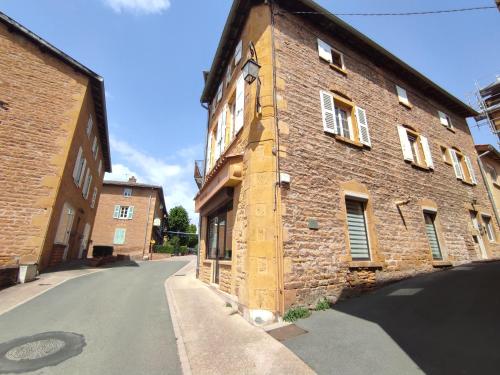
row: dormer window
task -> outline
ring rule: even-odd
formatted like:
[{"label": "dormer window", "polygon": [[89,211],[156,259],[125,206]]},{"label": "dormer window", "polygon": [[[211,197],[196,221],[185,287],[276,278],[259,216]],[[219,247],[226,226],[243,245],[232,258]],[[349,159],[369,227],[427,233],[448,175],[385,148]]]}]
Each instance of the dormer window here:
[{"label": "dormer window", "polygon": [[336,70],[341,72],[345,74],[344,55],[339,51],[332,47],[328,44],[317,38],[319,57],[324,60],[330,63],[330,66]]}]

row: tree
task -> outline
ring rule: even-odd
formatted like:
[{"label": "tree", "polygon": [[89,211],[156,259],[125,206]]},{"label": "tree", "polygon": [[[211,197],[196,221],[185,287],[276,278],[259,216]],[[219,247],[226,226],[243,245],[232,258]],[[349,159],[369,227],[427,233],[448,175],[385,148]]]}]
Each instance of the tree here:
[{"label": "tree", "polygon": [[[168,223],[168,230],[171,232],[188,232],[189,227],[190,223],[187,211],[181,206],[177,206],[172,208],[169,212]],[[174,233],[170,233],[169,237],[173,238],[174,237],[179,237],[181,247],[188,244],[188,240],[186,235],[179,235]]]},{"label": "tree", "polygon": [[[198,242],[198,237],[193,235],[190,235],[188,238],[188,247],[190,248],[194,248],[197,246]],[[187,232],[190,233],[196,234],[197,233],[197,229],[196,225],[192,224],[190,224]]]}]

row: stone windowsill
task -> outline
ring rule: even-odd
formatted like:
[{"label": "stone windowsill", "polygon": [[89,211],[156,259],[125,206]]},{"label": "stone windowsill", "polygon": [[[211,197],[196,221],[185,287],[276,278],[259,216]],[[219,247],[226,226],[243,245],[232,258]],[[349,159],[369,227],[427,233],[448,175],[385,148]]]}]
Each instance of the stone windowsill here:
[{"label": "stone windowsill", "polygon": [[399,103],[406,108],[411,110],[413,107],[414,106],[409,103],[404,102],[400,101]]},{"label": "stone windowsill", "polygon": [[330,64],[330,67],[331,69],[336,71],[346,76],[348,75],[346,74],[348,74],[346,70],[337,66],[333,64]]},{"label": "stone windowsill", "polygon": [[363,148],[366,146],[361,143],[361,142],[340,136],[341,135],[334,135],[335,139],[344,143],[346,143],[354,146],[359,148]]},{"label": "stone windowsill", "polygon": [[383,264],[381,262],[371,261],[350,261],[348,264],[350,269],[367,268],[375,269],[379,269],[383,268]]},{"label": "stone windowsill", "polygon": [[219,260],[219,265],[226,266],[232,266],[232,260]]},{"label": "stone windowsill", "polygon": [[444,125],[443,125],[445,128],[453,133],[456,133],[456,131],[453,126],[451,127]]},{"label": "stone windowsill", "polygon": [[450,261],[442,260],[436,260],[432,262],[433,267],[438,268],[451,267],[453,266],[451,262]]},{"label": "stone windowsill", "polygon": [[414,168],[424,171],[432,171],[432,169],[428,167],[414,162],[410,162],[410,163]]}]

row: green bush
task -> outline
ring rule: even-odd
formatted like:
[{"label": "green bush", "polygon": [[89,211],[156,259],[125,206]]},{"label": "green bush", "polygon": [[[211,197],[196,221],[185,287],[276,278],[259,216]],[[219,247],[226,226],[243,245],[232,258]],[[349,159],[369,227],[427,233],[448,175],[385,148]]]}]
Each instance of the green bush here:
[{"label": "green bush", "polygon": [[157,245],[153,248],[153,252],[156,253],[169,254],[173,254],[173,248],[168,242],[163,245]]},{"label": "green bush", "polygon": [[311,313],[307,308],[298,306],[300,307],[293,307],[288,310],[284,315],[283,317],[284,321],[289,322],[294,322],[300,319],[303,319],[308,317],[312,314]]},{"label": "green bush", "polygon": [[323,298],[317,302],[315,310],[318,311],[324,311],[330,309],[330,305],[326,298]]},{"label": "green bush", "polygon": [[180,255],[187,255],[188,253],[188,247],[186,246],[180,246]]}]

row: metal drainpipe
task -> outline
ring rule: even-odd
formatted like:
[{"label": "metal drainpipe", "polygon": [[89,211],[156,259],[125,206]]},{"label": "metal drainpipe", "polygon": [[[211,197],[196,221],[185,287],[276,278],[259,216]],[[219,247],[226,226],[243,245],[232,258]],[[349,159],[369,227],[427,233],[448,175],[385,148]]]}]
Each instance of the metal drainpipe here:
[{"label": "metal drainpipe", "polygon": [[491,151],[487,151],[482,154],[478,156],[478,162],[483,180],[485,184],[488,196],[493,207],[493,209],[497,223],[500,227],[500,219],[494,199],[487,178],[482,161],[482,158],[492,152]]},{"label": "metal drainpipe", "polygon": [[[149,200],[147,215],[147,221],[145,229],[145,235],[143,253],[143,261],[144,259],[145,252],[146,248],[146,245],[148,233],[148,229],[150,220],[149,221],[150,216],[150,212],[152,197],[152,193],[150,193]],[[149,249],[148,252],[149,254]]]}]

